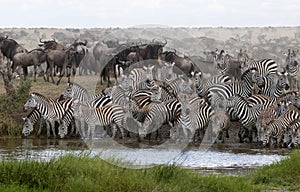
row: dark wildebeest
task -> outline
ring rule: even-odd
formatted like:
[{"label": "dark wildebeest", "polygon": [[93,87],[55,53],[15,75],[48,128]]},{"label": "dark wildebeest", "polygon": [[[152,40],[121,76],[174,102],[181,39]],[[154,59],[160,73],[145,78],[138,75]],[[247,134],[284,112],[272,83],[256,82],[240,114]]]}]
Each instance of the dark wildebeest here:
[{"label": "dark wildebeest", "polygon": [[73,75],[75,75],[76,71],[76,70],[87,51],[86,47],[87,41],[83,42],[81,42],[75,41],[70,47],[65,50],[52,50],[47,53],[47,57],[46,62],[47,60],[47,65],[46,76],[44,77],[45,81],[49,81],[49,73],[53,83],[54,83],[53,74],[54,65],[59,67],[62,68],[57,85],[59,84],[62,77],[66,74],[68,78],[68,82],[70,82],[70,76],[73,70]]},{"label": "dark wildebeest", "polygon": [[41,63],[45,62],[46,60],[46,53],[44,50],[40,49],[34,49],[26,53],[18,53],[14,55],[13,59],[12,68],[12,72],[14,73],[16,69],[17,66],[21,66],[23,70],[24,77],[25,79],[28,74],[27,66],[34,66],[34,81],[36,81],[37,67],[41,65]]},{"label": "dark wildebeest", "polygon": [[65,50],[68,48],[65,45],[58,43],[53,39],[54,40],[45,41],[44,39],[44,42],[41,38],[40,40],[40,42],[39,46],[44,48],[45,51],[50,50]]},{"label": "dark wildebeest", "polygon": [[239,59],[233,57],[227,54],[226,54],[224,50],[221,50],[219,54],[216,55],[214,59],[214,63],[223,75],[227,75],[231,77],[233,81],[234,80],[241,80],[241,73],[242,75],[241,68],[241,64],[242,64]]},{"label": "dark wildebeest", "polygon": [[179,74],[181,74],[183,73],[189,77],[193,76],[194,73],[198,71],[199,72],[200,70],[193,62],[189,57],[185,56],[186,57],[181,57],[176,54],[176,50],[174,51],[166,51],[160,54],[160,59],[167,62],[172,63],[174,62],[176,67],[180,70],[181,71],[179,71],[175,69],[175,72]]},{"label": "dark wildebeest", "polygon": [[163,51],[163,48],[167,43],[166,39],[164,43],[157,42],[154,38],[151,43],[147,44],[144,44],[138,45],[134,47],[134,52],[136,52],[136,56],[138,59],[138,61],[142,60],[157,59],[158,59],[160,55]]},{"label": "dark wildebeest", "polygon": [[0,50],[2,55],[11,61],[12,61],[15,54],[20,53],[24,53],[28,52],[24,47],[19,44],[14,40],[12,39],[8,39],[7,36],[5,37],[1,37],[0,40]]}]

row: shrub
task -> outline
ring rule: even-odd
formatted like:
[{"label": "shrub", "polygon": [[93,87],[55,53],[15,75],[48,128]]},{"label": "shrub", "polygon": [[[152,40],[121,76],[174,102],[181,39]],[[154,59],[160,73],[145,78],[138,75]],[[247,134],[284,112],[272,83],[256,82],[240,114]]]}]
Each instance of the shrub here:
[{"label": "shrub", "polygon": [[16,136],[20,135],[22,129],[21,122],[21,118],[23,114],[24,116],[23,110],[23,106],[25,103],[28,97],[30,91],[31,85],[31,81],[27,80],[21,80],[19,84],[13,94],[9,95],[4,94],[0,95],[0,135],[7,135]]}]

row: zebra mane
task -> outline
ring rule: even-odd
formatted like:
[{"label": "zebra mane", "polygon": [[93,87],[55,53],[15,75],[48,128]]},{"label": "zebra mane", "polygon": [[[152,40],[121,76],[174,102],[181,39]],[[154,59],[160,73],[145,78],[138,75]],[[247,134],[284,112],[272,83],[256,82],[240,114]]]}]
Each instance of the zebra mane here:
[{"label": "zebra mane", "polygon": [[253,71],[253,70],[258,71],[256,67],[252,67],[243,72],[242,76],[241,74],[241,79],[244,79],[245,77],[246,76]]},{"label": "zebra mane", "polygon": [[29,95],[34,96],[36,96],[40,98],[48,100],[48,98],[41,94],[36,92],[33,92]]},{"label": "zebra mane", "polygon": [[75,86],[82,90],[83,91],[87,93],[88,93],[88,91],[80,85],[78,83],[72,82],[74,83],[71,82],[67,84],[69,85],[67,86],[73,86],[71,87]]}]

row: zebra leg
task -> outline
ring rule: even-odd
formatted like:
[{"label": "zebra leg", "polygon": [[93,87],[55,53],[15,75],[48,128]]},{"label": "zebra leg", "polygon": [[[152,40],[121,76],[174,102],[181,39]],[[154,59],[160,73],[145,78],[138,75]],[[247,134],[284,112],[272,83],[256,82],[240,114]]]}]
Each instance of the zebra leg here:
[{"label": "zebra leg", "polygon": [[[55,127],[55,121],[51,121],[51,126],[53,134],[53,137],[56,138]],[[50,135],[49,134],[49,136],[50,136]]]},{"label": "zebra leg", "polygon": [[95,129],[96,125],[95,124],[91,124],[93,125],[90,125],[90,138],[92,141],[94,137]]},{"label": "zebra leg", "polygon": [[[111,124],[112,130],[112,138],[115,138],[117,131],[117,125],[113,123]],[[122,137],[123,137],[123,136],[122,135]]]},{"label": "zebra leg", "polygon": [[47,129],[48,131],[48,125],[46,121],[42,118],[40,120],[40,124],[39,129],[37,133],[37,136],[40,136],[42,129],[45,123]]}]

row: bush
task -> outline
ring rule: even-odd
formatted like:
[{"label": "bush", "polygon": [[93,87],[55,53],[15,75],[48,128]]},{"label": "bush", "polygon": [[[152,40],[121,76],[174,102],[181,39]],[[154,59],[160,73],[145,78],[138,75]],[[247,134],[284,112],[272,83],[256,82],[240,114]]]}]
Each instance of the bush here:
[{"label": "bush", "polygon": [[21,121],[22,123],[21,118],[23,114],[23,107],[29,95],[31,87],[31,81],[27,80],[21,80],[19,84],[13,94],[9,95],[4,94],[0,95],[0,135],[7,135],[16,136],[20,135],[22,128]]}]

